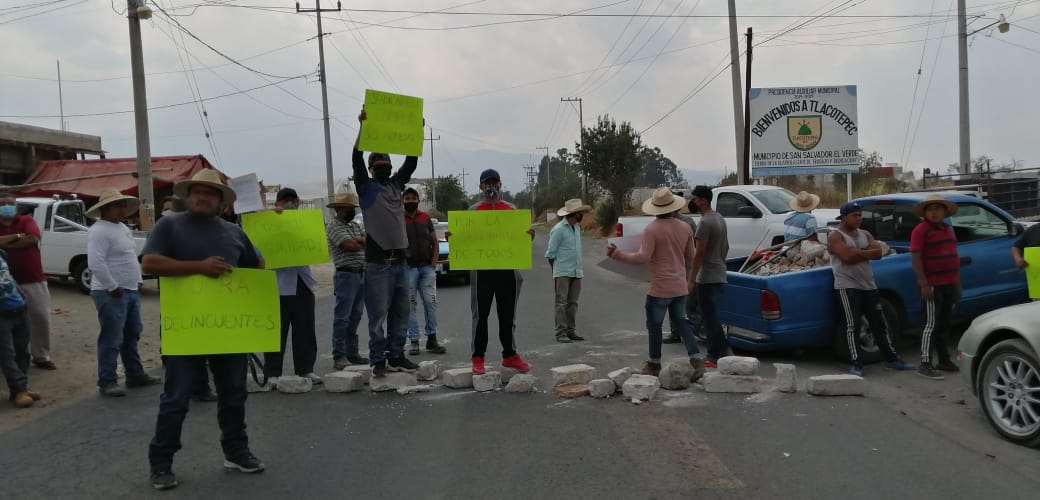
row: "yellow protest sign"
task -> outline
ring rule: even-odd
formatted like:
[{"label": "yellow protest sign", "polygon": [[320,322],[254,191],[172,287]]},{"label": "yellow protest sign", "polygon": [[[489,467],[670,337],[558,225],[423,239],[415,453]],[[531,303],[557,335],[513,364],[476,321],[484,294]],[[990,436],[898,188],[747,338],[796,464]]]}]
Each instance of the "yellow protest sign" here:
[{"label": "yellow protest sign", "polygon": [[160,278],[161,348],[162,355],[187,355],[274,352],[280,350],[280,317],[279,294],[275,272],[263,270],[236,268],[231,272],[214,279],[200,275]]},{"label": "yellow protest sign", "polygon": [[451,270],[528,269],[532,268],[532,248],[531,237],[527,232],[530,228],[531,215],[529,210],[482,210],[478,211],[449,211],[448,222],[449,230],[452,234],[449,247],[449,259]]},{"label": "yellow protest sign", "polygon": [[243,214],[242,219],[242,227],[253,243],[260,251],[265,261],[266,268],[271,269],[325,263],[329,262],[329,254],[323,213],[320,209],[307,209],[303,210],[285,210],[280,214],[273,211],[265,211]]},{"label": "yellow protest sign", "polygon": [[1029,298],[1036,299],[1040,299],[1040,247],[1028,247],[1023,249],[1023,258],[1029,265],[1025,268],[1027,280]]},{"label": "yellow protest sign", "polygon": [[367,89],[365,95],[364,107],[367,117],[362,125],[358,149],[364,151],[400,154],[417,157],[422,155],[424,137],[423,130],[423,102],[421,98],[383,92]]}]

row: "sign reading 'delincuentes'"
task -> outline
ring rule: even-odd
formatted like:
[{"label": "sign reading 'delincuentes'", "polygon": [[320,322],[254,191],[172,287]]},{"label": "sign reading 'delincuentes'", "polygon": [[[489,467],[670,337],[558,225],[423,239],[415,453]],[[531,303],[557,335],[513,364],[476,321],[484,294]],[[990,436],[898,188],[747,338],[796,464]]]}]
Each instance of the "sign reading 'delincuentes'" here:
[{"label": "sign reading 'delincuentes'", "polygon": [[752,88],[749,93],[750,121],[750,147],[752,176],[799,175],[857,172],[860,162],[858,139],[857,96],[856,85],[777,88]]},{"label": "sign reading 'delincuentes'", "polygon": [[367,116],[361,127],[358,149],[363,151],[400,154],[417,157],[422,155],[424,137],[423,130],[423,102],[421,98],[377,91],[368,89],[365,94],[364,109]]},{"label": "sign reading 'delincuentes'", "polygon": [[531,215],[529,210],[480,210],[478,211],[450,211],[448,215],[448,230],[452,233],[449,248],[449,261],[451,269],[459,270],[528,269],[532,268],[532,248],[531,237],[527,232],[531,227]]},{"label": "sign reading 'delincuentes'", "polygon": [[302,210],[284,210],[280,214],[274,211],[265,211],[243,214],[242,219],[242,227],[252,242],[260,251],[264,259],[266,269],[274,269],[325,263],[330,261],[323,214],[320,209],[304,209]]},{"label": "sign reading 'delincuentes'", "polygon": [[160,278],[161,340],[162,355],[191,355],[263,352],[277,352],[280,348],[280,330],[279,293],[274,271],[236,268],[231,272],[214,279],[200,275]]}]

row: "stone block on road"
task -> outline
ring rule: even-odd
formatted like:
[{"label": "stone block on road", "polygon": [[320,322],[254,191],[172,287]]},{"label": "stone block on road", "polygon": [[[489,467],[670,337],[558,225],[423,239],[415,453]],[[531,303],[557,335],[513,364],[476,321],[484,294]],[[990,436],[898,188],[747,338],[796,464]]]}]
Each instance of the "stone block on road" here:
[{"label": "stone block on road", "polygon": [[429,361],[421,361],[418,365],[418,369],[416,373],[417,379],[423,381],[429,381],[436,380],[440,374],[440,365],[438,360],[431,360]]},{"label": "stone block on road", "polygon": [[345,393],[358,391],[364,388],[364,383],[363,377],[360,373],[343,371],[337,371],[326,374],[323,378],[323,382],[326,392],[333,393]]},{"label": "stone block on road", "polygon": [[795,365],[791,364],[773,363],[776,370],[776,389],[782,392],[797,392],[797,378]]},{"label": "stone block on road", "polygon": [[277,390],[281,393],[293,394],[306,393],[312,390],[313,385],[310,379],[304,377],[294,376],[282,376],[278,378],[276,386]]},{"label": "stone block on road", "polygon": [[845,374],[839,375],[827,375],[813,376],[808,379],[807,390],[810,394],[821,396],[860,396],[864,395],[866,387],[866,383],[863,378],[855,375]]},{"label": "stone block on road", "polygon": [[505,388],[505,392],[516,393],[528,393],[533,391],[537,382],[537,378],[535,376],[527,374],[519,374],[512,377]]},{"label": "stone block on road", "polygon": [[617,387],[622,387],[627,379],[633,374],[633,370],[629,367],[625,367],[620,369],[613,371],[608,374],[608,378],[614,382]]},{"label": "stone block on road", "polygon": [[457,389],[473,387],[473,377],[471,368],[457,368],[442,371],[440,375],[441,381],[446,387]]},{"label": "stone block on road", "polygon": [[368,384],[371,378],[372,370],[371,366],[365,365],[352,365],[344,368],[342,371],[349,372],[358,373],[362,375],[363,383]]},{"label": "stone block on road", "polygon": [[374,377],[369,381],[371,392],[381,392],[397,390],[402,387],[415,386],[418,382],[414,373],[398,372],[388,372],[385,377],[378,378]]},{"label": "stone block on road", "polygon": [[576,398],[590,395],[590,389],[588,384],[582,383],[569,383],[558,385],[553,387],[552,392],[554,396],[562,398]]},{"label": "stone block on road", "polygon": [[504,367],[499,369],[501,374],[502,384],[506,384],[515,376],[519,374],[519,371],[514,368]]},{"label": "stone block on road", "polygon": [[269,382],[263,386],[260,386],[253,378],[251,374],[247,374],[247,392],[251,393],[262,392],[268,392],[272,390],[272,386]]},{"label": "stone block on road", "polygon": [[704,375],[702,382],[706,392],[715,393],[753,393],[762,392],[765,388],[766,384],[762,378],[758,376],[725,375],[717,372],[709,372]]},{"label": "stone block on road", "polygon": [[474,389],[478,392],[487,392],[496,390],[501,388],[501,374],[497,371],[489,371],[484,374],[472,376],[472,382]]},{"label": "stone block on road", "polygon": [[611,379],[597,379],[589,382],[588,386],[589,388],[589,395],[594,398],[606,398],[612,396],[616,390],[616,385]]},{"label": "stone block on road", "polygon": [[733,356],[728,356],[718,359],[717,364],[719,373],[726,375],[754,376],[758,374],[759,366],[759,360],[753,357]]},{"label": "stone block on road", "polygon": [[622,387],[624,399],[640,401],[644,400],[651,400],[660,386],[659,378],[650,375],[632,374],[625,382]]},{"label": "stone block on road", "polygon": [[658,376],[661,388],[669,390],[683,390],[690,387],[694,370],[687,358],[680,361],[666,363],[663,367]]},{"label": "stone block on road", "polygon": [[586,384],[590,381],[595,370],[593,367],[585,364],[573,364],[559,367],[555,367],[550,370],[552,374],[553,386],[568,384]]},{"label": "stone block on road", "polygon": [[397,388],[397,393],[401,395],[405,395],[415,393],[431,392],[436,386],[428,384],[424,384],[420,385],[401,387]]}]

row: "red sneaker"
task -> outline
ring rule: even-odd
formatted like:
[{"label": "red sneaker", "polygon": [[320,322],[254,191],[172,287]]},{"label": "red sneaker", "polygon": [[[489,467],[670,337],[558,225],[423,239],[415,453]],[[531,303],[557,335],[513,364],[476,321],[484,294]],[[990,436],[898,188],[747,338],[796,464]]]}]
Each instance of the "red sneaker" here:
[{"label": "red sneaker", "polygon": [[484,357],[472,357],[472,374],[477,375],[485,374],[486,370],[484,364]]},{"label": "red sneaker", "polygon": [[717,369],[717,363],[714,361],[705,359],[704,363],[704,367],[706,368]]},{"label": "red sneaker", "polygon": [[518,354],[513,354],[515,355],[509,357],[502,360],[502,366],[515,369],[522,373],[527,373],[530,369],[530,364],[524,361]]}]

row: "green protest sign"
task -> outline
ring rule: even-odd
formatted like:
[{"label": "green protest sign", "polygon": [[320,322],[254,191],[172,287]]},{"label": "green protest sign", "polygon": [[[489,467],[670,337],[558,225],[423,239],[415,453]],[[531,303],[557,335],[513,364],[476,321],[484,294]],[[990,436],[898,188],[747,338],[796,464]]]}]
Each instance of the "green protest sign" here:
[{"label": "green protest sign", "polygon": [[242,227],[253,243],[260,251],[266,263],[266,268],[270,269],[326,263],[330,261],[323,214],[320,209],[305,209],[303,210],[285,210],[280,214],[274,211],[265,211],[243,214],[242,219]]},{"label": "green protest sign", "polygon": [[532,268],[532,248],[531,237],[527,232],[530,228],[531,215],[529,210],[480,210],[478,211],[450,211],[448,218],[449,230],[452,234],[449,247],[449,261],[452,270],[527,269]]},{"label": "green protest sign", "polygon": [[190,355],[262,352],[277,352],[280,348],[280,329],[279,294],[275,272],[263,270],[238,268],[215,279],[200,275],[182,277],[160,277],[161,343],[162,355]]},{"label": "green protest sign", "polygon": [[400,154],[417,157],[422,155],[424,137],[423,130],[423,100],[420,98],[377,91],[368,89],[365,94],[364,108],[367,117],[362,125],[358,149],[363,151]]},{"label": "green protest sign", "polygon": [[1024,258],[1029,265],[1025,269],[1026,273],[1029,298],[1036,299],[1040,299],[1040,248],[1031,247],[1024,249]]}]

